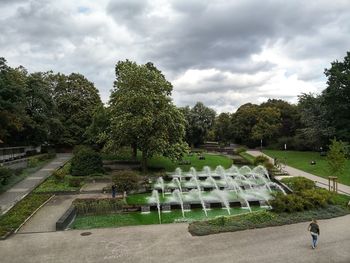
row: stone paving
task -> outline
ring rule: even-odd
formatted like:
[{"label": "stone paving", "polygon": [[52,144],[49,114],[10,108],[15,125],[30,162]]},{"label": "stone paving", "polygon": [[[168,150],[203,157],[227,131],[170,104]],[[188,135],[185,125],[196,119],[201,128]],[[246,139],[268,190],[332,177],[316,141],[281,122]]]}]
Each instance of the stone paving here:
[{"label": "stone paving", "polygon": [[1,214],[5,213],[9,209],[31,191],[44,180],[56,169],[70,159],[72,155],[70,154],[57,154],[56,158],[55,158],[41,169],[34,173],[30,175],[7,191],[0,195],[0,202]]},{"label": "stone paving", "polygon": [[[328,189],[328,179],[323,178],[303,171],[286,165],[284,169],[290,176],[301,176],[309,179],[315,182],[316,182],[317,186]],[[345,194],[350,195],[350,186],[338,183],[338,192]],[[261,155],[263,155],[269,158],[272,162],[273,164],[273,159],[269,156],[259,151],[255,150],[248,150],[247,153],[255,157]]]},{"label": "stone paving", "polygon": [[170,224],[87,230],[92,235],[80,236],[84,231],[73,230],[57,232],[17,234],[4,241],[0,241],[0,248],[1,262],[7,263],[24,262],[28,263],[53,262],[61,263],[72,262],[76,263],[83,262],[140,262],[144,263],[153,262],[160,262],[164,263],[173,262],[194,262],[209,263],[218,262],[223,263],[227,262],[234,263],[250,262],[269,263],[273,262],[294,263],[350,263],[350,232],[347,228],[350,224],[350,215],[342,217],[319,221],[321,232],[319,244],[315,251],[311,247],[311,237],[307,230],[308,222],[296,224],[212,235],[201,237],[192,237],[187,230],[187,224]]}]

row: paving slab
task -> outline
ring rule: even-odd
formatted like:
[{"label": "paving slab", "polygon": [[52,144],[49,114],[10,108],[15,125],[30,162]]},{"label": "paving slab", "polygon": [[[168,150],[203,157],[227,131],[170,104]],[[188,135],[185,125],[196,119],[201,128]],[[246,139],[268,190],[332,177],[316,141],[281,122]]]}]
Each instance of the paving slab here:
[{"label": "paving slab", "polygon": [[350,224],[350,215],[342,217],[319,221],[321,232],[319,244],[315,251],[311,247],[311,237],[307,230],[308,222],[290,225],[257,229],[199,237],[192,237],[187,230],[187,224],[177,224],[138,226],[130,227],[88,230],[92,234],[87,236],[80,236],[84,231],[72,230],[68,231],[41,233],[17,234],[4,241],[0,241],[0,249],[1,261],[6,263],[23,262],[29,263],[52,262],[62,263],[71,262],[140,262],[144,263],[153,262],[160,262],[164,263],[173,262],[194,262],[209,263],[218,262],[223,263],[227,262],[242,263],[254,262],[265,263],[277,262],[290,263],[350,263],[350,231],[347,231]]}]

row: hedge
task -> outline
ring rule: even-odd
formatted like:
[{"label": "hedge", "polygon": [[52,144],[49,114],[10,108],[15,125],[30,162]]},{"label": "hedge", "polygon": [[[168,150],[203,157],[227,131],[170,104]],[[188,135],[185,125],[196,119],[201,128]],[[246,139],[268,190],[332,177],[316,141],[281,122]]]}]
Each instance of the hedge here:
[{"label": "hedge", "polygon": [[93,150],[85,147],[76,152],[76,153],[72,159],[71,164],[71,174],[74,176],[85,176],[96,173],[102,173],[103,171],[103,165],[101,155]]}]

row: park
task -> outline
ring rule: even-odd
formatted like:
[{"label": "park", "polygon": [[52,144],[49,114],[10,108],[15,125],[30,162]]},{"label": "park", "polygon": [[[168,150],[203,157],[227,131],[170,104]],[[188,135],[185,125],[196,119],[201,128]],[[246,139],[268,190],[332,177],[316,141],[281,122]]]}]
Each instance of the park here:
[{"label": "park", "polygon": [[[265,55],[278,56],[277,44],[268,52],[254,53],[241,57],[246,61],[240,70],[220,55],[222,61],[203,67],[207,53],[200,53],[200,63],[187,65],[189,56],[195,61],[200,45],[193,38],[193,32],[177,42],[189,47],[193,41],[199,45],[184,57],[174,48],[175,57],[162,60],[166,55],[154,56],[163,49],[158,35],[155,39],[159,45],[147,43],[152,51],[142,46],[142,55],[112,53],[118,48],[107,46],[114,62],[100,58],[99,73],[90,68],[94,60],[87,53],[104,54],[100,49],[106,42],[89,38],[76,46],[94,45],[86,54],[79,52],[79,66],[73,63],[68,67],[59,61],[81,51],[64,42],[69,49],[48,63],[50,55],[39,61],[47,66],[41,68],[34,59],[21,61],[12,51],[0,55],[0,262],[214,262],[350,262],[350,167],[350,51],[342,50],[322,64],[324,72],[312,67],[313,74],[318,74],[317,85],[306,76],[312,68],[305,60],[300,73],[284,72],[287,87],[300,84],[293,94],[271,93],[272,81],[280,78],[264,75],[267,70],[273,75],[277,66],[289,67],[293,63],[286,59],[261,62]],[[138,48],[166,28],[166,22],[177,21],[185,31],[194,27],[201,32],[203,26],[186,19],[185,12],[219,15],[212,22],[216,30],[227,24],[218,17],[226,17],[225,8],[218,4],[178,3],[165,4],[160,11],[146,1],[142,7],[136,1],[131,3],[108,3],[105,16],[119,15],[111,20],[101,18],[118,32],[130,46],[136,41]],[[52,3],[52,14],[66,10],[57,19],[75,13],[77,20],[82,19],[93,30],[98,27],[84,20],[102,6],[57,6]],[[1,4],[5,8],[23,15],[33,9],[48,8],[34,3],[26,7],[25,3]],[[205,49],[233,50],[233,45],[223,45],[224,36],[217,41]],[[253,10],[227,4],[227,8],[233,12]],[[163,32],[168,46],[176,38]],[[265,49],[273,38],[271,34],[261,46]],[[108,84],[104,81],[112,71],[113,75]],[[152,24],[158,29],[152,32],[147,27]],[[307,88],[315,84],[318,88],[310,92]],[[254,75],[255,65],[261,72]],[[285,42],[276,39],[278,46]],[[237,40],[242,48],[247,45]],[[28,61],[28,68],[21,64]]]}]

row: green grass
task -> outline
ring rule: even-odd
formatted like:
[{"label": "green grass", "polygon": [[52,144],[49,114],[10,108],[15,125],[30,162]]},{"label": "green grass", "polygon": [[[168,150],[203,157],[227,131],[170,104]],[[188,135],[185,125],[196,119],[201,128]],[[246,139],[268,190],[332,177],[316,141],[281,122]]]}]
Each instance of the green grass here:
[{"label": "green grass", "polygon": [[42,168],[53,159],[49,159],[47,160],[39,161],[36,165],[35,167],[29,167],[22,170],[18,173],[16,173],[9,178],[6,185],[4,185],[0,184],[0,193],[2,193],[13,187],[15,185],[26,178],[27,177],[36,172]]},{"label": "green grass", "polygon": [[180,165],[177,163],[171,161],[170,159],[163,156],[155,156],[151,158],[148,162],[148,167],[153,168],[164,168],[168,172],[173,172],[178,166],[184,171],[189,171],[190,167],[196,168],[197,170],[201,170],[204,166],[208,166],[214,168],[219,165],[221,165],[226,169],[230,167],[233,163],[231,159],[227,157],[222,155],[208,154],[203,154],[206,160],[199,160],[197,153],[191,156],[187,156],[182,159],[192,163],[189,165]]},{"label": "green grass", "polygon": [[19,227],[24,221],[26,219],[41,205],[50,198],[51,195],[47,194],[30,194],[22,200],[17,203],[13,208],[4,215],[0,216],[0,237],[11,231],[13,231]]},{"label": "green grass", "polygon": [[[273,158],[275,157],[282,161],[284,160],[287,165],[321,177],[327,178],[333,174],[329,173],[327,164],[326,157],[322,156],[317,152],[312,152],[290,151],[268,150],[264,150],[263,152]],[[338,181],[343,184],[350,185],[350,160],[347,160],[345,168],[343,173],[338,176]],[[310,163],[313,159],[316,163],[316,165],[311,165]]]},{"label": "green grass", "polygon": [[[124,213],[116,214],[101,215],[87,216],[78,216],[73,223],[72,228],[77,229],[86,229],[106,227],[118,227],[136,225],[140,225],[159,224],[158,211],[153,211],[147,214],[142,214],[139,212]],[[183,220],[181,210],[174,210],[168,213],[161,213],[161,217],[162,223],[172,223],[178,220]],[[189,221],[206,219],[204,212],[200,209],[194,209],[185,213],[185,218],[189,220]],[[227,210],[223,209],[212,209],[208,211],[208,218],[214,218],[218,216],[227,215]],[[247,213],[247,211],[242,209],[236,208],[231,208],[231,214],[236,215],[244,213]],[[255,211],[261,210],[260,206],[251,208]]]}]

